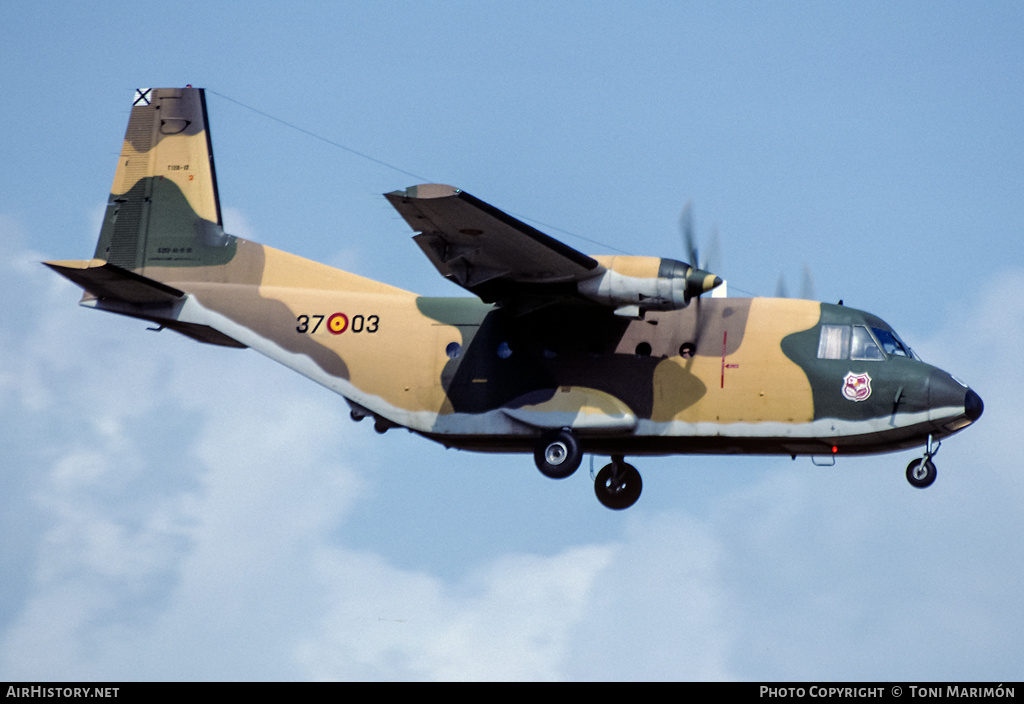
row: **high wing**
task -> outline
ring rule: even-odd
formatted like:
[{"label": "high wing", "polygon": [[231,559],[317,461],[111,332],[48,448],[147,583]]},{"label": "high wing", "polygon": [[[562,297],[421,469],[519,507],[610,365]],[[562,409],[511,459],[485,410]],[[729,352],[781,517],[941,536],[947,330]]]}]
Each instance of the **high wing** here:
[{"label": "high wing", "polygon": [[417,234],[414,239],[441,274],[486,301],[520,313],[555,303],[596,303],[626,317],[642,318],[648,310],[673,310],[685,307],[692,300],[722,284],[722,278],[674,259],[625,255],[589,257],[459,189],[442,184],[428,184],[384,194]]},{"label": "high wing", "polygon": [[577,283],[601,275],[605,269],[599,262],[461,190],[448,185],[426,184],[384,194],[417,234],[414,239],[441,274],[489,303],[520,304],[530,299],[552,302],[560,300],[585,300],[578,292]]}]

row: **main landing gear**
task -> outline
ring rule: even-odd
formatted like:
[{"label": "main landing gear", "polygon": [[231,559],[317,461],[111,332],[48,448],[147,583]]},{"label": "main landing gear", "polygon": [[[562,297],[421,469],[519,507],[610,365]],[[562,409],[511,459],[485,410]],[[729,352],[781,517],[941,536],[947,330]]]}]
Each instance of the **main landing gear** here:
[{"label": "main landing gear", "polygon": [[932,436],[929,434],[924,457],[913,460],[906,469],[906,477],[910,484],[917,488],[928,488],[935,480],[937,475],[937,471],[935,466],[931,459],[938,451],[941,443],[935,443],[934,448]]},{"label": "main landing gear", "polygon": [[535,463],[542,474],[553,479],[561,479],[566,478],[573,474],[581,463],[582,455],[578,441],[572,432],[567,427],[544,434],[540,439],[535,449]]},{"label": "main landing gear", "polygon": [[624,462],[622,455],[612,456],[612,462],[601,469],[595,479],[595,492],[599,501],[608,508],[615,510],[621,510],[631,507],[638,499],[642,490],[642,481],[639,472],[631,465]]},{"label": "main landing gear", "polygon": [[[579,467],[583,454],[577,439],[570,429],[564,428],[546,433],[539,439],[534,451],[535,463],[543,475],[554,479],[563,479],[573,474]],[[632,506],[638,499],[642,490],[642,481],[639,472],[631,465],[625,463],[622,455],[614,455],[611,463],[600,470],[594,479],[595,493],[603,505],[614,510],[621,510]]]}]

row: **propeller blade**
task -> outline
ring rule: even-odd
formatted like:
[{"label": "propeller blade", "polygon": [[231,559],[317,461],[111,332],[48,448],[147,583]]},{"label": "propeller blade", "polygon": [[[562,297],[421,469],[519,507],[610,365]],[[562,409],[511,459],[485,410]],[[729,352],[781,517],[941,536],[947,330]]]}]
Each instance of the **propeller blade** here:
[{"label": "propeller blade", "polygon": [[788,293],[784,275],[780,273],[777,283],[775,291],[775,298],[789,298]]},{"label": "propeller blade", "polygon": [[[800,290],[800,298],[807,300],[816,300],[815,287],[812,273],[809,266],[805,263],[803,267],[801,287]],[[788,288],[784,274],[780,273],[775,290],[775,297],[780,298],[790,298]]]},{"label": "propeller blade", "polygon": [[692,206],[692,201],[687,201],[680,216],[680,226],[684,248],[688,257],[688,263],[694,267],[699,267],[698,255],[694,233]]},{"label": "propeller blade", "polygon": [[809,300],[815,300],[817,299],[813,277],[809,265],[805,263],[803,267],[803,277],[801,291],[801,298]]},{"label": "propeller blade", "polygon": [[704,260],[698,264],[700,268],[711,271],[722,271],[722,255],[721,244],[717,224],[712,229],[711,237],[709,239],[705,248]]}]

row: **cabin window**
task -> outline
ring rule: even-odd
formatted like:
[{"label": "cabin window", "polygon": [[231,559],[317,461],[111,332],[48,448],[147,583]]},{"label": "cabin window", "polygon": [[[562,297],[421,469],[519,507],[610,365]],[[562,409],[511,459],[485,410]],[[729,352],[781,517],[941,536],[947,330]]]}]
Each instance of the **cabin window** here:
[{"label": "cabin window", "polygon": [[821,330],[817,355],[819,359],[846,359],[849,355],[851,331],[850,325],[822,325]]},{"label": "cabin window", "polygon": [[886,358],[874,340],[866,327],[862,326],[854,326],[851,342],[851,347],[850,358],[854,360],[882,360]]}]

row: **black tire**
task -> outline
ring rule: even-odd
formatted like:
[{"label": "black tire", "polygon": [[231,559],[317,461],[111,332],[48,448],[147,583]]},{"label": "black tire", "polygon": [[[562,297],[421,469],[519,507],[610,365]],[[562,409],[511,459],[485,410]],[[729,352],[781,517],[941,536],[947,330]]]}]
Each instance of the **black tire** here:
[{"label": "black tire", "polygon": [[572,475],[579,468],[582,458],[582,454],[578,441],[573,433],[567,429],[561,429],[547,433],[540,438],[535,450],[535,463],[541,473],[550,478],[557,479],[563,479]]},{"label": "black tire", "polygon": [[[622,510],[630,507],[639,499],[642,489],[642,481],[639,472],[631,465],[624,463],[620,464],[617,471],[614,463],[606,466],[599,471],[595,480],[595,493],[600,502],[608,508],[615,510]],[[613,472],[616,476],[613,481]]]},{"label": "black tire", "polygon": [[937,475],[937,471],[935,466],[930,459],[920,458],[912,461],[908,466],[906,472],[906,476],[909,483],[917,488],[928,488],[935,480]]}]

